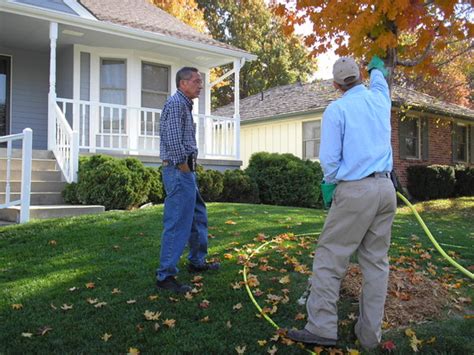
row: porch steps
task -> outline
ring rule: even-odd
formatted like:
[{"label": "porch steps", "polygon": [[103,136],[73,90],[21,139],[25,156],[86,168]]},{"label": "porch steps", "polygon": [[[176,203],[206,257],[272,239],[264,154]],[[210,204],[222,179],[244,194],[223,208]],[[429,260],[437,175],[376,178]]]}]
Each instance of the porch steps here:
[{"label": "porch steps", "polygon": [[[33,150],[32,155],[32,175],[30,201],[30,219],[39,219],[72,216],[86,214],[99,213],[105,210],[103,206],[69,205],[65,204],[62,196],[62,192],[66,184],[63,180],[62,175],[52,152],[44,150]],[[12,157],[10,161],[10,200],[16,200],[20,199],[21,184],[21,149],[12,149]],[[0,148],[0,204],[5,202],[6,192],[6,171],[7,161],[6,157],[7,151],[5,148]],[[0,209],[0,221],[6,221],[15,223],[19,220],[20,210],[20,206],[16,206],[6,209]]]}]

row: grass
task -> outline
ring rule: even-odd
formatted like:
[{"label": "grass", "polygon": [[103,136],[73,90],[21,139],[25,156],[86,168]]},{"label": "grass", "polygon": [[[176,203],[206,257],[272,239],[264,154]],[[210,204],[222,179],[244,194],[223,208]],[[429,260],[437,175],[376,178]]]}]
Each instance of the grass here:
[{"label": "grass", "polygon": [[[258,205],[212,203],[208,205],[210,232],[215,237],[210,240],[210,256],[222,260],[222,270],[217,273],[202,274],[203,280],[194,279],[198,292],[191,300],[157,291],[154,285],[154,273],[158,263],[163,206],[128,212],[108,212],[101,215],[33,222],[25,225],[9,226],[0,228],[0,353],[125,353],[137,350],[143,353],[178,354],[213,354],[236,353],[235,347],[245,348],[245,353],[262,354],[275,346],[281,354],[306,354],[297,344],[287,345],[270,340],[276,334],[271,325],[259,317],[242,284],[242,265],[237,262],[262,243],[254,240],[260,234],[271,237],[284,233],[304,234],[321,232],[326,213],[320,210]],[[267,265],[274,268],[264,272],[256,266],[250,270],[261,284],[257,286],[264,294],[256,299],[262,307],[273,307],[266,300],[267,295],[288,296],[289,303],[279,302],[275,313],[270,316],[278,324],[285,327],[303,327],[306,321],[294,319],[298,313],[306,314],[305,307],[295,303],[306,287],[307,275],[295,272],[291,264],[296,260],[311,269],[312,255],[317,236],[309,235],[273,243],[250,261],[260,266]],[[417,208],[442,247],[464,266],[474,265],[474,197],[417,204]],[[440,258],[407,208],[400,208],[394,223],[391,256],[394,261],[402,255],[412,257],[420,271],[429,268],[436,274],[429,276],[440,280],[453,288],[453,297],[473,297],[472,282]],[[463,314],[451,314],[448,318],[412,326],[418,338],[426,341],[421,345],[421,353],[446,354],[468,354],[474,349],[472,307],[468,305]],[[393,340],[396,345],[395,353],[403,354],[412,353],[408,339],[403,330],[392,330],[384,333],[384,340]],[[346,353],[358,347],[349,337],[350,321],[340,328],[339,348]],[[348,300],[340,300],[340,320],[347,320],[350,313],[357,312],[357,307]],[[195,277],[187,272],[182,257],[180,281],[189,282]],[[145,311],[162,312],[158,320],[145,320]],[[420,253],[431,250],[432,258],[428,260],[420,258]],[[278,281],[289,275],[290,282],[284,285]],[[169,328],[165,320],[175,320],[175,327]],[[200,306],[205,299],[209,302],[207,309]],[[425,343],[432,337],[436,339],[432,344]],[[106,342],[103,334],[112,335]],[[264,340],[266,344],[262,346],[257,343]]]}]

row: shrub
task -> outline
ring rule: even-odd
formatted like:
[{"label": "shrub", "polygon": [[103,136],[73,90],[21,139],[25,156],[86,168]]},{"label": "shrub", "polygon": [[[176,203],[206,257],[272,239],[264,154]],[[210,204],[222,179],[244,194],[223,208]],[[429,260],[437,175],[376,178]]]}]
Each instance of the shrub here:
[{"label": "shrub", "polygon": [[85,204],[95,204],[104,205],[107,210],[114,209],[129,209],[138,206],[147,201],[148,196],[151,184],[151,176],[140,161],[134,158],[118,159],[103,155],[93,155],[95,156],[81,158],[79,166],[78,177],[78,183],[73,187],[67,187],[64,194],[65,198],[72,198],[66,202],[72,202],[76,196],[78,202]]},{"label": "shrub", "polygon": [[161,166],[157,168],[150,167],[146,167],[147,173],[147,179],[149,179],[149,186],[148,201],[157,204],[162,203],[164,200],[165,194],[163,185],[162,180],[161,170]]},{"label": "shrub", "polygon": [[454,168],[450,166],[436,165],[426,166],[416,165],[407,168],[407,186],[408,190],[413,197],[418,200],[426,200],[452,197],[454,196],[455,182],[455,177]]},{"label": "shrub", "polygon": [[196,171],[197,175],[197,179],[200,193],[204,200],[210,202],[219,200],[221,196],[224,187],[223,182],[223,174],[216,170],[204,170],[203,166],[198,166]]},{"label": "shrub", "polygon": [[74,183],[67,184],[62,192],[62,195],[65,202],[76,205],[81,203],[80,202],[79,197],[77,191],[77,183],[72,182]]},{"label": "shrub", "polygon": [[258,186],[244,171],[238,169],[236,170],[228,170],[224,172],[223,185],[223,190],[221,200],[225,202],[254,203],[258,203],[259,199]]},{"label": "shrub", "polygon": [[246,170],[248,174],[256,183],[258,187],[260,200],[262,203],[280,205],[311,207],[315,207],[320,205],[320,185],[323,175],[319,163],[301,159],[291,154],[282,154],[261,152],[253,154]]},{"label": "shrub", "polygon": [[455,188],[455,194],[458,196],[474,196],[474,167],[466,167],[461,165],[457,165],[455,169],[455,175],[456,179]]}]

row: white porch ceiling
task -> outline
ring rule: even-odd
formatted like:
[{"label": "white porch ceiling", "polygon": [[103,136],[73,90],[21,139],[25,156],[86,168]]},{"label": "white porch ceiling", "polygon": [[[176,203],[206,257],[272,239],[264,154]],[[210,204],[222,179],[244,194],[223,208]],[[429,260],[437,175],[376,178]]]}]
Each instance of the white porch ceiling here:
[{"label": "white porch ceiling", "polygon": [[[129,38],[70,25],[59,24],[58,39],[57,46],[58,50],[74,44],[78,44],[87,46],[137,50],[154,53],[173,58],[177,58],[184,63],[188,63],[192,65],[210,68],[233,62],[231,57],[196,49],[186,48],[166,43],[152,42],[145,40],[138,40],[135,38]],[[0,12],[0,47],[10,47],[29,50],[37,52],[49,53],[49,21],[10,13]],[[63,30],[84,33],[81,37],[74,36],[63,33]]]}]

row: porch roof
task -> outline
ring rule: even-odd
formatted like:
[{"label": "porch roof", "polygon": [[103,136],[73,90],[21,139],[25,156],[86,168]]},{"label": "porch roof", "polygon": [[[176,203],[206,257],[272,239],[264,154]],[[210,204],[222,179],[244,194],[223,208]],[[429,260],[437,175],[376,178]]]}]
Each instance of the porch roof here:
[{"label": "porch roof", "polygon": [[[242,123],[276,119],[318,112],[322,112],[331,102],[337,99],[340,95],[333,86],[332,80],[317,80],[310,83],[298,83],[271,88],[261,93],[244,98],[240,102],[240,115]],[[461,106],[442,101],[429,95],[410,89],[394,85],[392,95],[392,103],[394,107],[406,107],[413,111],[427,112],[443,116],[456,118],[474,122],[474,110]],[[228,115],[234,111],[233,103],[216,109],[213,114],[221,116]]]},{"label": "porch roof", "polygon": [[[233,62],[237,59],[254,60],[256,56],[232,46],[217,41],[191,28],[165,12],[149,4],[144,0],[119,1],[107,0],[94,1],[90,0],[83,0],[83,7],[89,6],[88,10],[92,12],[97,19],[92,16],[80,16],[22,3],[0,0],[0,43],[8,47],[25,48],[34,51],[49,52],[49,22],[55,22],[59,24],[60,30],[58,41],[58,48],[73,44],[79,44],[89,46],[116,48],[124,48],[144,51],[157,52],[166,56],[181,58],[193,65],[211,68]],[[78,37],[65,34],[66,30],[70,33],[80,33]],[[145,16],[150,11],[150,17]]]}]

